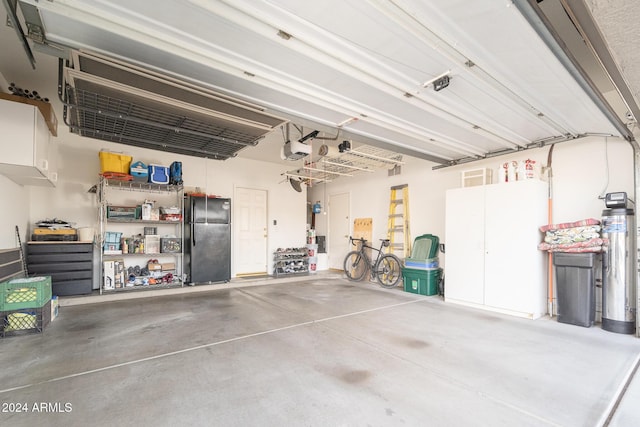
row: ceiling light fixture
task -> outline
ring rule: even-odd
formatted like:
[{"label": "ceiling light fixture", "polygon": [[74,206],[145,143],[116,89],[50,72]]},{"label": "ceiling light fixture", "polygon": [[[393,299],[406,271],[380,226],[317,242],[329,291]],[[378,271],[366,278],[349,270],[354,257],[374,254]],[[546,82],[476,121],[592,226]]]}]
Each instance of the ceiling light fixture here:
[{"label": "ceiling light fixture", "polygon": [[447,87],[448,87],[450,80],[449,76],[445,76],[435,81],[433,84],[434,91],[438,92],[439,91]]},{"label": "ceiling light fixture", "polygon": [[448,76],[450,74],[451,70],[448,70],[443,73],[423,83],[422,87],[426,88],[432,84],[434,84],[439,80],[443,78]]}]

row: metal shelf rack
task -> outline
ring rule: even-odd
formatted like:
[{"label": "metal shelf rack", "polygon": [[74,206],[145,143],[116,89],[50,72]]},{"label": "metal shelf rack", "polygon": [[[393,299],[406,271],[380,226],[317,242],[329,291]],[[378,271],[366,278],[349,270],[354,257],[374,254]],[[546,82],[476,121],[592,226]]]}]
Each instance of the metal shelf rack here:
[{"label": "metal shelf rack", "polygon": [[[106,292],[125,291],[139,289],[150,289],[183,286],[184,266],[184,237],[183,233],[184,217],[180,221],[158,220],[149,220],[122,218],[107,218],[107,209],[111,195],[110,191],[129,191],[144,194],[161,194],[168,195],[175,194],[175,202],[183,215],[184,211],[184,190],[182,185],[159,184],[131,181],[126,181],[101,177],[97,192],[99,207],[98,212],[100,231],[97,241],[99,247],[101,276],[100,293]],[[153,225],[172,226],[176,236],[181,242],[181,252],[140,253],[104,254],[105,235],[109,228],[113,229],[114,225],[130,226],[128,225]],[[167,283],[148,285],[124,286],[120,288],[104,290],[104,261],[119,259],[139,260],[145,256],[153,259],[164,257],[175,260],[174,279],[172,283]]]}]

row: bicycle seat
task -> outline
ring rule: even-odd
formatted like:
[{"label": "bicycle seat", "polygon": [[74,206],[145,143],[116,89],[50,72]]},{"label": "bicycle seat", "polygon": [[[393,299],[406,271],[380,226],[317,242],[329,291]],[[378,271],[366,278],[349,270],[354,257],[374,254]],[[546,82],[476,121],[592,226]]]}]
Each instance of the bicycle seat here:
[{"label": "bicycle seat", "polygon": [[390,246],[389,245],[390,240],[388,239],[380,239],[384,247]]}]

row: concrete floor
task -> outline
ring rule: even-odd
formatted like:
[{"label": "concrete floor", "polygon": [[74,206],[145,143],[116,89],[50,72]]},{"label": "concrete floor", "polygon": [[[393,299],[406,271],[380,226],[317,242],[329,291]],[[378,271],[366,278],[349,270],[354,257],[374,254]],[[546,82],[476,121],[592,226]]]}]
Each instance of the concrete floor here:
[{"label": "concrete floor", "polygon": [[[439,297],[424,297],[396,290],[385,290],[372,283],[354,284],[338,278],[316,276],[258,286],[232,287],[157,297],[61,307],[60,316],[42,334],[0,339],[0,425],[14,426],[53,425],[108,425],[333,426],[337,425],[370,426],[553,426],[640,425],[640,373],[626,387],[640,356],[640,340],[632,336],[609,333],[597,327],[586,328],[558,323],[553,319],[526,320],[444,303]],[[49,413],[35,413],[41,403],[48,404]]]}]

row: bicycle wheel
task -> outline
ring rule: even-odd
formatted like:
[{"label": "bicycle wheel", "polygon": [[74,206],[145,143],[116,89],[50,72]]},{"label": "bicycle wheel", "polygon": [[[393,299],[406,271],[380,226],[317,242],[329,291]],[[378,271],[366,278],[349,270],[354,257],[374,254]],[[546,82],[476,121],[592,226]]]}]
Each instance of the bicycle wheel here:
[{"label": "bicycle wheel", "polygon": [[347,254],[344,263],[344,271],[348,279],[352,281],[358,281],[362,280],[366,272],[368,263],[366,258],[358,251],[352,251]]},{"label": "bicycle wheel", "polygon": [[379,260],[375,267],[377,279],[380,285],[385,288],[391,288],[396,287],[402,276],[401,263],[398,257],[392,254],[385,254]]}]

